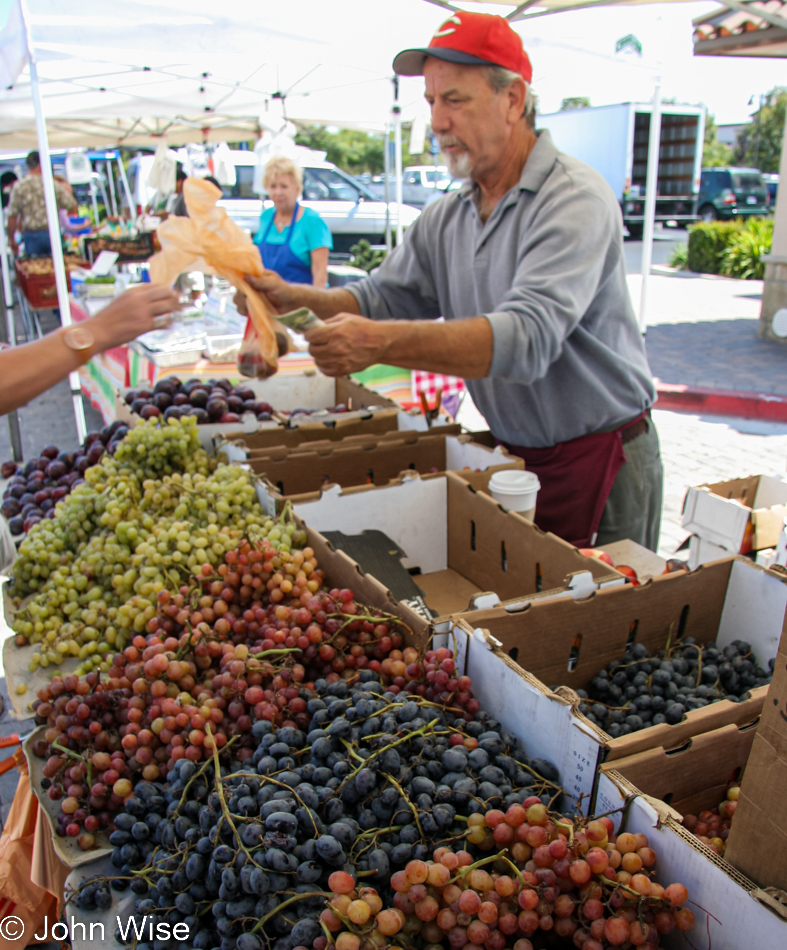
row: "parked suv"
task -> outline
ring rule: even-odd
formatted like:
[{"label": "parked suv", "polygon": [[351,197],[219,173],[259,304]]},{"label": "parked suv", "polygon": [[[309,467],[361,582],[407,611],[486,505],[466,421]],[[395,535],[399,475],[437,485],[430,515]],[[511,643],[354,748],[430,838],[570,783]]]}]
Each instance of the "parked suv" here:
[{"label": "parked suv", "polygon": [[[374,245],[385,244],[386,205],[359,182],[343,172],[331,163],[312,160],[302,162],[303,182],[302,204],[317,211],[328,226],[333,236],[335,254],[347,255],[351,247],[363,239]],[[271,202],[263,199],[252,190],[257,159],[252,151],[232,151],[236,174],[236,185],[223,188],[224,198],[217,203],[227,211],[231,219],[254,235],[258,228],[262,208],[271,206]],[[403,204],[402,209],[403,227],[408,227],[420,215],[418,209]],[[390,208],[391,230],[396,231],[396,204],[392,202]]]},{"label": "parked suv", "polygon": [[698,199],[698,215],[705,221],[722,220],[767,214],[769,210],[770,198],[767,186],[759,170],[752,168],[727,167],[702,169]]}]

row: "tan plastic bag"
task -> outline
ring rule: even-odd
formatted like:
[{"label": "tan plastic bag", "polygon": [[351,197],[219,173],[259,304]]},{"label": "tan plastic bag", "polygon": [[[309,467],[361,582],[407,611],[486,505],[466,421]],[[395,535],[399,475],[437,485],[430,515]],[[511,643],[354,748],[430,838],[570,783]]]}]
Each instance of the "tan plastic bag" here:
[{"label": "tan plastic bag", "polygon": [[[19,784],[0,839],[0,917],[4,925],[0,930],[0,950],[17,950],[36,942],[33,935],[43,935],[46,931],[45,920],[50,928],[58,920],[63,909],[63,891],[69,870],[58,858],[53,848],[51,828],[45,816],[40,813],[38,803],[31,789],[27,763],[23,754],[20,750],[15,756],[19,773]],[[23,927],[24,936],[16,936]]]},{"label": "tan plastic bag", "polygon": [[184,183],[183,191],[189,217],[171,216],[159,226],[157,234],[163,249],[150,260],[150,277],[153,282],[172,285],[180,274],[192,270],[224,277],[246,296],[250,319],[249,336],[253,327],[262,363],[253,375],[266,376],[276,369],[278,350],[274,323],[276,316],[266,298],[247,283],[245,275],[262,276],[264,270],[260,254],[251,237],[231,220],[224,209],[215,206],[222,194],[218,188],[205,180],[189,178]]}]

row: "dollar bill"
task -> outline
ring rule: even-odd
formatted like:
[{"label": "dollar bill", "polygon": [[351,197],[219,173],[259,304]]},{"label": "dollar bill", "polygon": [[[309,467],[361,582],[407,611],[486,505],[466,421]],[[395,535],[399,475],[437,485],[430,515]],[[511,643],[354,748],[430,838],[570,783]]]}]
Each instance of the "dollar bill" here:
[{"label": "dollar bill", "polygon": [[318,317],[309,308],[303,307],[277,317],[278,321],[288,328],[300,333],[304,333],[310,330],[324,325],[324,322]]}]

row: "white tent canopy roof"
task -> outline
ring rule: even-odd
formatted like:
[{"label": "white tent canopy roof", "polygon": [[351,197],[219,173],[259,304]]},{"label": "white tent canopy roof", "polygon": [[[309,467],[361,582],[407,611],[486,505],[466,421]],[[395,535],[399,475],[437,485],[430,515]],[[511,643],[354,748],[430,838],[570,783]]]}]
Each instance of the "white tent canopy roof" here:
[{"label": "white tent canopy roof", "polygon": [[[319,0],[297,0],[289,4],[243,0],[218,5],[214,0],[86,0],[72,7],[59,0],[27,0],[32,40],[37,57],[51,147],[95,147],[109,145],[155,145],[164,136],[170,144],[252,138],[280,115],[283,95],[286,115],[298,123],[381,129],[390,117],[392,58],[400,49],[426,42],[440,16],[464,5],[443,0],[343,0],[340,6]],[[0,91],[0,149],[34,148],[36,136],[27,71],[12,88]],[[607,5],[606,0],[542,0],[518,5],[500,0],[483,0],[488,10],[519,20],[566,10]],[[424,111],[419,80],[403,79],[403,119]],[[346,22],[369,23],[368,44],[347,46]],[[622,0],[626,3],[644,3],[650,0]],[[0,0],[0,12],[10,1]],[[485,9],[478,1],[471,8]]]},{"label": "white tent canopy roof", "polygon": [[[33,42],[52,147],[156,144],[164,134],[171,145],[206,139],[214,141],[252,137],[281,114],[282,95],[287,116],[297,122],[382,129],[390,116],[393,54],[434,29],[435,10],[420,0],[398,0],[394,8],[383,0],[344,0],[340,16],[332,4],[307,0],[288,5],[237,0],[223,6],[211,0],[84,0],[72,8],[57,0],[27,0]],[[31,147],[36,143],[33,109],[27,70],[11,88],[0,91],[0,149]],[[342,34],[347,18],[368,22],[370,42],[361,49],[348,47]]]}]

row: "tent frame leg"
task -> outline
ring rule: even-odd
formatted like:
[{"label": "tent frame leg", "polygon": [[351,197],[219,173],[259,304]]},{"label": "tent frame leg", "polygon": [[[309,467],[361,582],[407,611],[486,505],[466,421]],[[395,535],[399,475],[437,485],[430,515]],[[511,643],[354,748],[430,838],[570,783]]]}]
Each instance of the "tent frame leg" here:
[{"label": "tent frame leg", "polygon": [[[39,83],[37,60],[30,33],[30,17],[26,0],[19,0],[27,48],[31,93],[33,101],[42,176],[58,302],[62,327],[68,327],[72,325],[70,304],[62,246],[58,213],[46,123]],[[78,372],[72,372],[69,377],[74,403],[75,418],[79,441],[83,444],[86,434],[86,425],[81,393],[81,386]],[[95,200],[95,191],[91,190]]]}]

